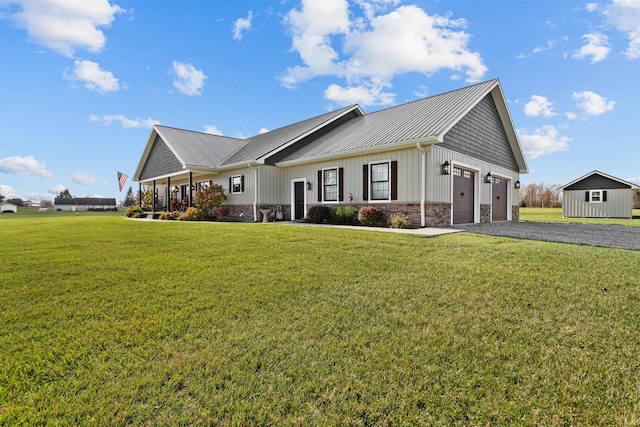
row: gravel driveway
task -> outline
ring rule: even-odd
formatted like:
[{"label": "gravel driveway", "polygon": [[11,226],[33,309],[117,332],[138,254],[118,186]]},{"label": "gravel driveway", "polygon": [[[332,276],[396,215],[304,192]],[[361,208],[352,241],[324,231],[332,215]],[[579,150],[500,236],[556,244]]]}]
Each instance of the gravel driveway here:
[{"label": "gravel driveway", "polygon": [[640,250],[640,227],[636,227],[617,225],[606,225],[566,223],[522,222],[514,222],[508,221],[504,222],[473,224],[463,224],[454,226],[454,228],[474,233],[523,239],[555,242],[634,250]]}]

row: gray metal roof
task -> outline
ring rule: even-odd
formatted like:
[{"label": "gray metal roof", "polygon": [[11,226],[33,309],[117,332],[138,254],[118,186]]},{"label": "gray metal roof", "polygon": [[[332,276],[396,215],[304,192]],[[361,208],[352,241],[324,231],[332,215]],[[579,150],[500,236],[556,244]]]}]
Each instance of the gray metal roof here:
[{"label": "gray metal roof", "polygon": [[162,138],[171,148],[183,164],[187,166],[191,166],[209,168],[219,165],[224,159],[247,143],[247,140],[240,139],[174,128],[158,125],[154,125],[155,129]]},{"label": "gray metal roof", "polygon": [[498,84],[498,79],[489,81],[382,110],[359,117],[350,120],[338,128],[325,135],[282,160],[287,161],[340,153],[380,146],[390,143],[415,140],[420,138],[435,137],[439,138],[454,125],[457,121]]},{"label": "gray metal roof", "polygon": [[249,138],[249,142],[223,161],[222,165],[227,165],[249,161],[256,160],[284,146],[316,128],[330,122],[349,110],[353,109],[356,106],[349,106],[344,108],[324,114],[289,125],[261,134]]}]

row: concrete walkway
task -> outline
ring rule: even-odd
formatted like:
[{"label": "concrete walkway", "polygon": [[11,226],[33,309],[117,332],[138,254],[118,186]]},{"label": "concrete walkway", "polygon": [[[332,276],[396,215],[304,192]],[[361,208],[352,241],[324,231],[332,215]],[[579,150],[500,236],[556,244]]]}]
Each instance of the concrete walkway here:
[{"label": "concrete walkway", "polygon": [[274,223],[268,223],[272,224],[288,225],[299,226],[326,227],[334,228],[349,229],[361,231],[368,231],[392,233],[408,234],[426,237],[433,237],[441,235],[455,233],[463,231],[463,230],[448,228],[440,228],[430,227],[414,229],[399,229],[380,227],[353,226],[345,225],[323,224],[318,224],[289,221],[279,221]]}]

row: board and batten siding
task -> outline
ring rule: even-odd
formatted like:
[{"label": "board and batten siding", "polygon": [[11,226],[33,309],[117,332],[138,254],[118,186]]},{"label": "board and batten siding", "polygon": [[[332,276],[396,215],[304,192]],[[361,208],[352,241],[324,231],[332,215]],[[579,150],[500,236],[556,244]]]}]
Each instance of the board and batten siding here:
[{"label": "board and batten siding", "polygon": [[481,171],[477,174],[480,181],[480,204],[485,205],[491,204],[491,185],[484,182],[485,176],[490,172],[495,175],[511,179],[510,185],[511,197],[511,206],[517,205],[519,197],[518,190],[514,188],[514,183],[519,180],[519,172],[468,156],[442,147],[437,144],[433,144],[427,152],[428,173],[427,182],[427,202],[440,203],[450,203],[452,199],[452,192],[451,177],[441,173],[441,165],[446,161],[468,165]]},{"label": "board and batten siding", "polygon": [[296,179],[305,179],[311,183],[311,190],[306,190],[308,204],[317,204],[318,184],[318,170],[335,167],[343,168],[344,190],[344,201],[338,204],[346,204],[350,192],[353,197],[353,203],[377,203],[363,201],[363,165],[373,162],[390,160],[397,161],[398,196],[397,201],[412,203],[420,203],[420,165],[421,153],[415,148],[410,148],[379,153],[318,162],[309,164],[278,168],[278,186],[261,195],[260,203],[279,204],[291,204],[291,180]]},{"label": "board and batten siding", "polygon": [[[585,192],[590,190],[564,190],[563,195],[563,217],[570,217],[628,218],[632,218],[632,190],[628,188],[626,189],[606,189],[607,193],[607,201],[598,203],[585,201]],[[595,191],[600,189],[593,188]]]}]

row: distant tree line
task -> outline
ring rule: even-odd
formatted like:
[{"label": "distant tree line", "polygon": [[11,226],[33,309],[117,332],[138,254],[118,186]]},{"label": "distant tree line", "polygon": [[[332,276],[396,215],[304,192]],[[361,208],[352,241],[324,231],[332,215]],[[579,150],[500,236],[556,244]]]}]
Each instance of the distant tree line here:
[{"label": "distant tree line", "polygon": [[520,206],[523,207],[558,208],[562,207],[561,194],[560,188],[563,184],[555,184],[547,185],[543,183],[533,183],[520,187],[519,194]]},{"label": "distant tree line", "polygon": [[635,189],[637,190],[633,190],[633,209],[640,209],[640,189]]}]

